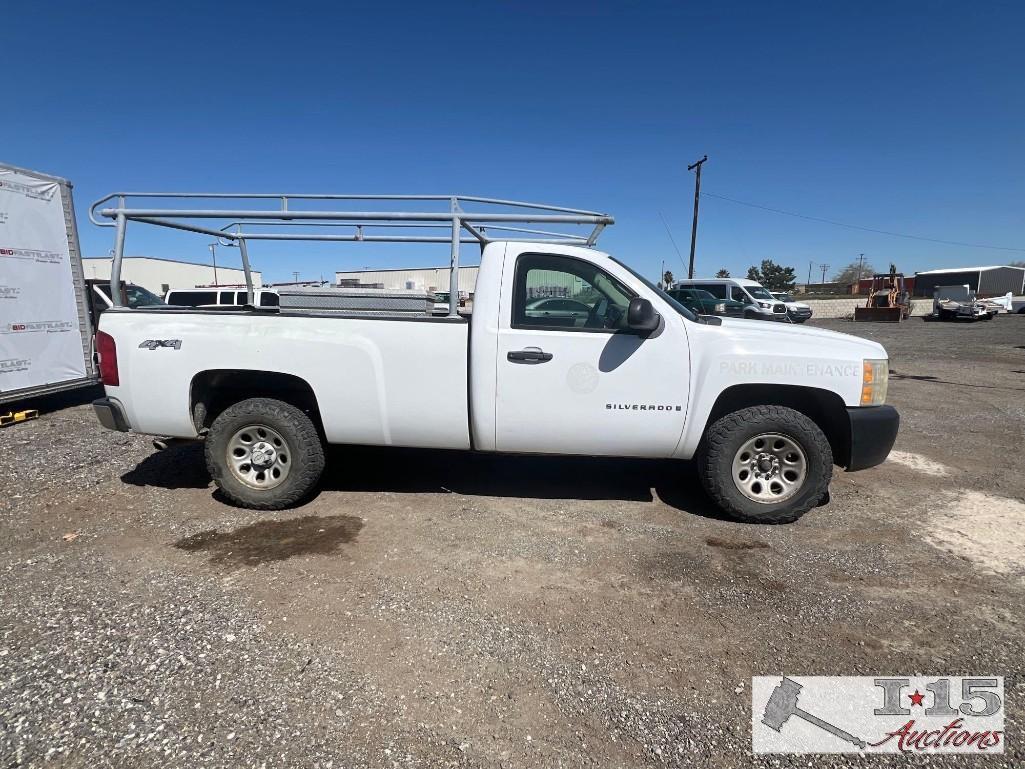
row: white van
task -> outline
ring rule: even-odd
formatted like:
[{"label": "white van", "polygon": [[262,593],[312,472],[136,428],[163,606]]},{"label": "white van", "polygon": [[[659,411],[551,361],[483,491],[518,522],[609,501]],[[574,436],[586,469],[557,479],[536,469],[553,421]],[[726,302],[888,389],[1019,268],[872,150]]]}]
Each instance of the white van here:
[{"label": "white van", "polygon": [[[247,291],[244,289],[234,288],[191,288],[169,289],[165,295],[164,300],[167,305],[194,307],[241,307],[247,304]],[[254,307],[279,307],[279,295],[271,289],[254,289]]]},{"label": "white van", "polygon": [[673,284],[673,288],[691,288],[704,290],[721,299],[731,299],[745,304],[743,317],[748,319],[782,321],[786,323],[789,319],[786,305],[778,300],[766,289],[755,281],[735,278],[715,278],[711,279],[689,279],[677,281]]}]

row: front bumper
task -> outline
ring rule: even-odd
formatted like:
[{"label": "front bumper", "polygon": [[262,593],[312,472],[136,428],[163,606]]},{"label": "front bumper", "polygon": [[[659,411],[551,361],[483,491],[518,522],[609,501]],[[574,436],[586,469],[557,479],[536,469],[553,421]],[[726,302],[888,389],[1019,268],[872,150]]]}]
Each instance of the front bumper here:
[{"label": "front bumper", "polygon": [[94,411],[101,425],[107,429],[125,432],[129,431],[130,427],[124,413],[123,408],[117,400],[105,397],[93,402]]},{"label": "front bumper", "polygon": [[900,419],[896,409],[888,405],[880,406],[854,407],[847,408],[849,431],[849,456],[845,466],[847,471],[855,471],[868,468],[880,464],[885,460],[893,446],[898,432]]}]

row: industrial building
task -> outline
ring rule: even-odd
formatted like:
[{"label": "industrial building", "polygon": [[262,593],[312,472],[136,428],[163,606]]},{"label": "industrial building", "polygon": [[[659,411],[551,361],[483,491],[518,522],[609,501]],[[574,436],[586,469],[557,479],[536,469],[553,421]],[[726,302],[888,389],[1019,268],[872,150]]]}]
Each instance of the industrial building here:
[{"label": "industrial building", "polygon": [[913,295],[921,297],[932,297],[935,286],[958,285],[967,285],[981,297],[989,297],[1000,296],[1010,292],[1015,296],[1022,295],[1025,290],[1025,268],[1010,266],[982,266],[931,270],[916,273]]},{"label": "industrial building", "polygon": [[[161,296],[170,288],[186,288],[216,285],[245,285],[245,275],[242,269],[145,256],[124,256],[121,274],[122,280],[141,286]],[[110,280],[112,257],[87,257],[82,260],[85,279]],[[254,286],[262,286],[262,274],[254,269],[252,273]]]},{"label": "industrial building", "polygon": [[[431,267],[427,268],[411,268],[347,271],[335,272],[335,285],[357,281],[361,285],[371,285],[378,284],[385,289],[415,289],[429,291],[448,291],[450,284],[450,271],[448,267]],[[479,268],[478,266],[459,267],[458,285],[459,291],[469,295],[473,294]]]}]

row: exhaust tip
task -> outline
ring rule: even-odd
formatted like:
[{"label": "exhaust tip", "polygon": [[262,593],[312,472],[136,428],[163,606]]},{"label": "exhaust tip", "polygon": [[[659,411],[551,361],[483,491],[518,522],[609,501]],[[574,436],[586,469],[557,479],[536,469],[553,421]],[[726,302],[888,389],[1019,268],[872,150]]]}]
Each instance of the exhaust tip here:
[{"label": "exhaust tip", "polygon": [[156,438],[152,441],[152,445],[159,451],[165,450],[168,446],[167,439]]}]

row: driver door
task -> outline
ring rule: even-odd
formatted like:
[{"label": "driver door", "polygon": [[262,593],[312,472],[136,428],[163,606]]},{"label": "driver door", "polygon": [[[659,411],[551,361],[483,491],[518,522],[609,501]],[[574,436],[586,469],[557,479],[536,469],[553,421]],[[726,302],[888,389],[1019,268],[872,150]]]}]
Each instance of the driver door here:
[{"label": "driver door", "polygon": [[[498,330],[496,393],[496,449],[507,452],[666,457],[672,454],[682,434],[689,383],[689,359],[685,333],[664,321],[659,331],[644,335],[630,331],[625,320],[630,299],[637,295],[626,282],[593,262],[563,254],[519,254],[511,271],[514,280],[504,282]],[[543,297],[560,297],[578,312],[544,315]]]}]

